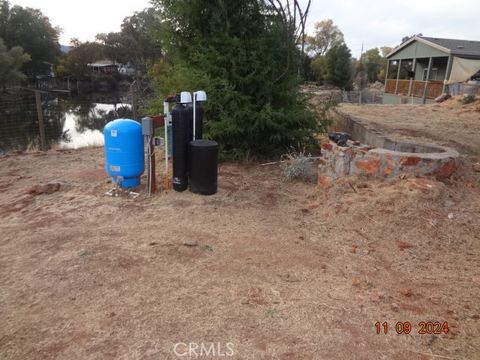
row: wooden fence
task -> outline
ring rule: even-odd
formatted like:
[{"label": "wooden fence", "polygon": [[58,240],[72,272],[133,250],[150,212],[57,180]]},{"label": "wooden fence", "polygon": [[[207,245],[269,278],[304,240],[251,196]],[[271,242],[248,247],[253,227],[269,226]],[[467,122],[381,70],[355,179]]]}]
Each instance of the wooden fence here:
[{"label": "wooden fence", "polygon": [[406,96],[423,97],[425,86],[427,83],[427,88],[426,99],[434,99],[442,94],[443,88],[443,81],[434,81],[432,80],[427,82],[423,81],[409,80],[405,80],[387,79],[385,86],[385,93]]}]

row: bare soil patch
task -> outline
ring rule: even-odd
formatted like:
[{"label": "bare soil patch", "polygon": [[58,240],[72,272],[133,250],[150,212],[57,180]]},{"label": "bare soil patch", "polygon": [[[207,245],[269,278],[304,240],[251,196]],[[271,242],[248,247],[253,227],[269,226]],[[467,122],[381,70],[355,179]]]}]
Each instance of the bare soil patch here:
[{"label": "bare soil patch", "polygon": [[467,154],[480,155],[480,98],[471,104],[463,105],[459,97],[454,97],[440,104],[414,105],[368,105],[342,104],[339,109],[365,119],[378,128],[394,135],[398,138],[417,141],[421,140],[428,141],[433,141],[441,145],[450,146]]},{"label": "bare soil patch", "polygon": [[[220,166],[218,194],[207,197],[164,190],[151,198],[142,195],[135,199],[103,197],[111,187],[103,169],[103,149],[90,149],[0,157],[0,359],[178,359],[174,352],[175,343],[232,343],[236,359],[478,359],[480,340],[480,181],[480,174],[472,167],[479,153],[478,132],[460,126],[447,130],[447,118],[438,122],[446,131],[439,131],[431,118],[421,129],[432,139],[452,144],[470,137],[469,152],[456,175],[447,183],[415,178],[367,181],[359,178],[344,179],[327,192],[313,184],[283,181],[279,168],[225,163]],[[420,321],[449,322],[449,334],[418,335]],[[413,323],[411,334],[396,335],[394,326],[397,321]],[[379,321],[391,324],[388,334],[376,334],[374,324]],[[61,184],[55,192],[29,192],[49,183]],[[394,121],[381,124],[394,128]]]}]

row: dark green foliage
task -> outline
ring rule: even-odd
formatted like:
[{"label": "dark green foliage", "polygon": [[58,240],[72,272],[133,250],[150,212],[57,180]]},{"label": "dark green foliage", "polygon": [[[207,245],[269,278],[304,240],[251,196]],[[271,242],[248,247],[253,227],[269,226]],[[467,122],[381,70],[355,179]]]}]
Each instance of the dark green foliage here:
[{"label": "dark green foliage", "polygon": [[348,48],[345,44],[341,44],[330,49],[325,56],[325,82],[331,85],[334,85],[346,90],[352,90],[352,79],[351,56],[350,50]]},{"label": "dark green foliage", "polygon": [[465,94],[461,100],[461,102],[464,104],[468,104],[473,103],[476,99],[475,95],[471,94]]},{"label": "dark green foliage", "polygon": [[137,12],[123,20],[120,32],[113,32],[106,34],[98,34],[97,38],[105,47],[105,55],[111,60],[126,64],[131,63],[139,70],[145,70],[147,66],[153,64],[162,54],[160,45],[159,34],[161,30],[161,25],[158,11],[152,8],[148,8],[141,12]]},{"label": "dark green foliage", "polygon": [[286,26],[277,15],[261,1],[253,0],[244,1],[234,0],[157,0],[164,21],[162,39],[168,62],[160,64],[152,73],[155,78],[154,85],[158,95],[157,109],[161,109],[161,99],[167,94],[183,90],[192,91],[200,89],[206,90],[209,97],[206,107],[208,121],[206,128],[208,136],[218,141],[224,153],[232,157],[281,153],[292,146],[302,146],[314,142],[314,136],[319,127],[312,112],[308,111],[305,99],[302,99],[298,91],[298,67],[301,56],[295,44],[291,26]]},{"label": "dark green foliage", "polygon": [[380,80],[381,72],[385,66],[385,62],[380,53],[379,48],[375,48],[368,50],[361,55],[360,61],[357,67],[357,72],[365,71],[367,79],[370,83],[374,83],[375,81]]},{"label": "dark green foliage", "polygon": [[17,46],[10,49],[7,49],[2,38],[0,36],[0,86],[5,86],[8,82],[17,80],[21,80],[25,78],[25,76],[20,70],[24,64],[30,61],[30,56],[24,53],[22,48]]},{"label": "dark green foliage", "polygon": [[25,52],[31,56],[31,61],[25,64],[23,68],[24,72],[29,75],[40,74],[48,74],[50,71],[50,64],[56,63],[57,58],[60,54],[59,44],[58,43],[59,29],[52,27],[49,20],[40,10],[18,6],[10,7],[9,1],[0,0],[0,35],[4,40],[7,47],[21,46]]},{"label": "dark green foliage", "polygon": [[88,42],[82,43],[73,38],[71,49],[68,54],[61,59],[59,68],[57,66],[57,72],[61,74],[68,74],[73,76],[74,78],[79,79],[87,78],[91,74],[86,65],[105,58],[105,50],[103,45],[95,42]]}]

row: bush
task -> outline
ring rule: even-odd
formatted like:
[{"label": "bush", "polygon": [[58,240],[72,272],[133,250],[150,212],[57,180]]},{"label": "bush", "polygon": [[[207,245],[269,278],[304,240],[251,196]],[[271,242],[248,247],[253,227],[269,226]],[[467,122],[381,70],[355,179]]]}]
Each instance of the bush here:
[{"label": "bush", "polygon": [[461,100],[463,104],[468,104],[473,103],[476,99],[475,95],[471,94],[465,94]]},{"label": "bush", "polygon": [[294,180],[298,179],[303,180],[310,180],[315,175],[315,171],[312,172],[313,164],[313,159],[311,154],[306,154],[304,150],[300,152],[293,152],[282,156],[281,168],[282,174],[286,179],[290,180]]},{"label": "bush", "polygon": [[156,0],[162,9],[164,18],[169,19],[164,25],[163,37],[170,64],[162,67],[154,76],[154,87],[157,93],[158,101],[151,106],[159,111],[164,95],[185,90],[194,91],[201,89],[207,91],[205,136],[218,141],[223,157],[238,158],[253,156],[271,156],[280,155],[293,146],[307,147],[315,143],[315,136],[324,127],[317,120],[314,113],[308,106],[307,100],[299,91],[298,71],[301,58],[292,29],[284,24],[282,18],[261,1],[249,0],[240,2],[215,0],[210,2],[195,0]]}]

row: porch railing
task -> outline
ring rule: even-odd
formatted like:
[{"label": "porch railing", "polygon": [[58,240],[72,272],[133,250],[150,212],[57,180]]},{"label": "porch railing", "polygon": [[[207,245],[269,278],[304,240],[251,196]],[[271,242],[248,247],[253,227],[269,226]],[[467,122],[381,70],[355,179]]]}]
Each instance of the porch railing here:
[{"label": "porch railing", "polygon": [[423,97],[425,85],[427,83],[427,88],[426,99],[434,99],[442,94],[443,88],[443,81],[435,81],[431,80],[427,82],[424,81],[408,80],[398,80],[398,87],[396,79],[387,79],[385,86],[385,93],[399,95],[404,96]]}]

